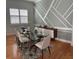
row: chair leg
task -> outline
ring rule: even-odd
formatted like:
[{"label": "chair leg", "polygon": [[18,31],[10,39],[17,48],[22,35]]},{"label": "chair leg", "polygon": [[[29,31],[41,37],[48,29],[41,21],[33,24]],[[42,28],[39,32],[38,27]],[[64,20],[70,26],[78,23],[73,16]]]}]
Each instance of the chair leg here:
[{"label": "chair leg", "polygon": [[50,47],[48,47],[49,52],[51,55]]},{"label": "chair leg", "polygon": [[37,47],[35,45],[35,54],[37,51]]},{"label": "chair leg", "polygon": [[42,59],[43,59],[43,49],[42,51]]},{"label": "chair leg", "polygon": [[32,45],[29,50],[30,52],[31,50],[35,45]]}]

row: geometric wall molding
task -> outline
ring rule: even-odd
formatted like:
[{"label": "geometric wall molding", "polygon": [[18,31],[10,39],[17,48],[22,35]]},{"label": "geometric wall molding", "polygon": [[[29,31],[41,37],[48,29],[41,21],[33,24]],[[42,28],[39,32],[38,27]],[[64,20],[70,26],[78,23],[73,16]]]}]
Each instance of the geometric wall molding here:
[{"label": "geometric wall molding", "polygon": [[[72,11],[73,12],[73,4],[72,3],[73,3],[73,0],[49,0],[49,1],[48,0],[41,0],[40,2],[37,3],[35,9],[37,9],[38,10],[38,12],[41,15],[41,17],[39,16],[40,17],[40,21],[43,21],[44,23],[47,23],[49,25],[53,27],[72,28],[72,21],[74,20],[72,19],[74,17],[69,15],[73,15]],[[37,22],[39,21],[36,18]],[[64,11],[61,11],[61,10],[64,10]],[[64,13],[62,14],[62,12]],[[71,18],[71,20],[69,20]],[[55,22],[57,22],[57,24]],[[62,9],[59,9],[62,8]],[[36,13],[37,13],[37,12]],[[49,15],[50,15],[50,16]],[[37,18],[37,17],[36,17]]]}]

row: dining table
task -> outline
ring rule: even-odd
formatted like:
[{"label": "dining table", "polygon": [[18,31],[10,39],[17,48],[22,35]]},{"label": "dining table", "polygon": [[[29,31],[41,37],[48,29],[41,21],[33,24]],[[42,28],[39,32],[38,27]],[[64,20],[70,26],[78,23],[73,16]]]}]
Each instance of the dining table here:
[{"label": "dining table", "polygon": [[[31,32],[30,31],[27,31],[26,33],[24,32],[24,33],[20,33],[20,35],[22,37],[22,39],[19,39],[20,42],[20,41],[23,48],[25,49],[22,50],[24,51],[24,56],[26,56],[25,54],[27,53],[28,55],[26,55],[32,57],[32,56],[39,57],[37,56],[36,52],[33,51],[30,51],[31,47],[43,39],[41,39],[49,35],[48,34],[34,34],[35,38],[38,38],[38,39],[32,39],[30,35],[31,35]],[[28,47],[26,48],[23,47],[25,43],[27,45],[28,42]],[[25,39],[29,39],[29,41]],[[34,59],[32,58],[32,59]],[[23,38],[24,38],[24,39]]]}]

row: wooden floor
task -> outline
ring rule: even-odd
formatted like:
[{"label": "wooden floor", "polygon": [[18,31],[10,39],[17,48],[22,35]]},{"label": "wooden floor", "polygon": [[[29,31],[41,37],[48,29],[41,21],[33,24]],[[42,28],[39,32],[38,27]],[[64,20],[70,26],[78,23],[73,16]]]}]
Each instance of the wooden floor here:
[{"label": "wooden floor", "polygon": [[[42,59],[73,59],[73,50],[72,46],[69,45],[71,44],[65,43],[58,41],[54,40],[56,41],[52,41],[51,43],[53,47],[51,49],[52,54],[50,55],[48,51],[44,53],[44,57],[43,55],[44,58]],[[15,36],[8,36],[6,42],[6,54],[7,52],[6,57],[8,59],[22,59],[22,58],[19,54],[18,50],[15,44]],[[41,59],[41,55],[40,57],[37,59]]]}]

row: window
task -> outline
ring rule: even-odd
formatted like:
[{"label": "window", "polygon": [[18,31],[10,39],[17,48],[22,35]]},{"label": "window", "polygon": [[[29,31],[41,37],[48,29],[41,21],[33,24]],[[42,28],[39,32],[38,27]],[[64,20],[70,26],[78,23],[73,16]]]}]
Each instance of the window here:
[{"label": "window", "polygon": [[21,24],[22,23],[28,23],[28,11],[26,10],[22,10],[21,8],[20,13]]},{"label": "window", "polygon": [[11,24],[19,24],[28,23],[28,11],[24,9],[17,9],[11,8],[9,9],[10,13],[10,20]]}]

